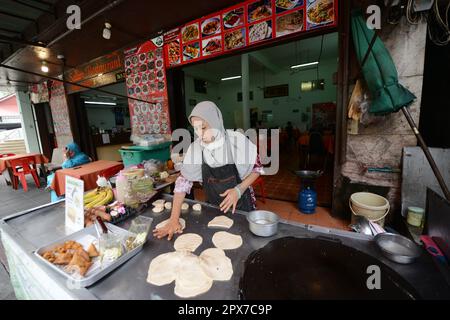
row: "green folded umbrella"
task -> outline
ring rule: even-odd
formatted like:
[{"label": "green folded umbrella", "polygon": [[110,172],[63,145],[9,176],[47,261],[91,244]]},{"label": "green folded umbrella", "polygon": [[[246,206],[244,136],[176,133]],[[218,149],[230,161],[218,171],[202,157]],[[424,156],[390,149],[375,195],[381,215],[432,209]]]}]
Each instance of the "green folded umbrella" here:
[{"label": "green folded umbrella", "polygon": [[[355,50],[359,61],[362,66],[362,71],[373,100],[369,112],[373,114],[382,115],[399,111],[403,107],[408,107],[417,97],[399,83],[397,70],[390,54],[379,37],[376,37],[373,46],[368,54],[370,45],[375,35],[374,30],[368,28],[360,10],[357,10],[352,13],[352,32]],[[364,57],[366,58],[363,64]]]}]

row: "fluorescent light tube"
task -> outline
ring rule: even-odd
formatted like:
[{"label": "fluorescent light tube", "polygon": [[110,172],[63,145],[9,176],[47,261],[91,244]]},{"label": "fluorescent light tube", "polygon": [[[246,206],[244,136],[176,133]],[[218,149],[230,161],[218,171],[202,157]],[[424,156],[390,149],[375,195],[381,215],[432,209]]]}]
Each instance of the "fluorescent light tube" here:
[{"label": "fluorescent light tube", "polygon": [[85,104],[103,105],[113,105],[113,106],[117,105],[117,103],[109,102],[105,102],[89,101],[85,101]]},{"label": "fluorescent light tube", "polygon": [[221,81],[225,81],[230,80],[239,79],[242,77],[240,76],[234,76],[232,77],[222,78]]},{"label": "fluorescent light tube", "polygon": [[298,65],[294,65],[289,68],[293,69],[300,68],[310,66],[317,65],[320,63],[316,61],[316,62],[307,63]]}]

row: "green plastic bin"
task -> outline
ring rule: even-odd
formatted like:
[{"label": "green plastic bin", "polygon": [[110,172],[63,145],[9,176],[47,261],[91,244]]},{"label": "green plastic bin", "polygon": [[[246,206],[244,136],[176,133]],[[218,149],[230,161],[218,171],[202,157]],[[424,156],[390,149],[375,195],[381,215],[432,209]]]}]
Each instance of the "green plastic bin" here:
[{"label": "green plastic bin", "polygon": [[143,146],[136,146],[122,147],[122,149],[119,149],[123,162],[124,166],[126,167],[140,164],[142,161],[146,160],[155,159],[160,161],[165,162],[170,159],[170,150],[171,142],[169,141],[157,145],[145,147]]}]

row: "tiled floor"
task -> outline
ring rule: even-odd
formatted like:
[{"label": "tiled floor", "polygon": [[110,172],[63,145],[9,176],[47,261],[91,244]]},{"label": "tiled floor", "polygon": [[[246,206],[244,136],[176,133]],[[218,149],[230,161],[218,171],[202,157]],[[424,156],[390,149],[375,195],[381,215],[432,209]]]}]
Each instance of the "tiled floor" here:
[{"label": "tiled floor", "polygon": [[[294,172],[300,169],[299,153],[291,147],[291,148],[284,150],[280,150],[280,165],[278,173],[276,175],[268,176],[263,176],[265,187],[265,192],[268,199],[281,200],[293,202],[297,201],[299,192],[301,187],[301,182],[300,178],[296,176]],[[315,189],[318,195],[318,204],[322,206],[331,206],[332,198],[332,190],[333,164],[331,159],[328,159],[325,173],[322,177],[318,178],[315,184]],[[310,169],[318,170],[319,169],[323,169],[323,159],[316,159],[310,162]],[[261,191],[257,185],[255,191],[257,195],[261,195]]]}]

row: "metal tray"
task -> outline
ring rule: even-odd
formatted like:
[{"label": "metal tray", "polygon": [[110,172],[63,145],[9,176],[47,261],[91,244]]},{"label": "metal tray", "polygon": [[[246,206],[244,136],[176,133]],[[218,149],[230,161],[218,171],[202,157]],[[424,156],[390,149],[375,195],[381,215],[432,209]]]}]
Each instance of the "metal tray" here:
[{"label": "metal tray", "polygon": [[[117,260],[105,266],[101,266],[99,257],[93,258],[92,260],[93,264],[92,265],[84,277],[76,276],[70,274],[63,270],[63,267],[58,266],[51,263],[42,257],[42,254],[46,251],[50,250],[63,243],[70,240],[76,241],[83,245],[86,250],[87,241],[85,240],[89,239],[90,243],[94,240],[98,241],[97,234],[94,226],[91,226],[65,237],[45,246],[39,248],[33,252],[35,256],[48,266],[66,278],[70,281],[70,286],[78,288],[87,287],[93,284],[120,266],[141,251],[144,243],[130,251],[126,251],[123,247],[124,253]],[[110,223],[106,223],[108,229],[115,233],[119,233],[125,236],[135,236],[134,234],[129,232]]]}]

